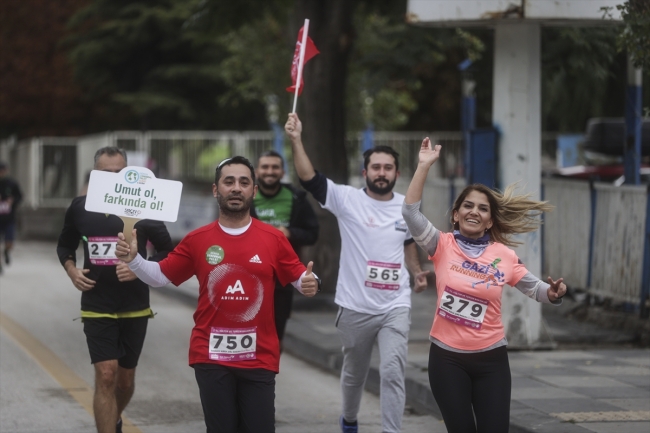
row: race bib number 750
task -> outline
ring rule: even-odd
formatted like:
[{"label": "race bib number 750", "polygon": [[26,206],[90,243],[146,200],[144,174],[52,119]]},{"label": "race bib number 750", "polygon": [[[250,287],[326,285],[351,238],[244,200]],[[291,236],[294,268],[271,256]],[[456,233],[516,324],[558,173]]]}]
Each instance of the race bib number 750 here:
[{"label": "race bib number 750", "polygon": [[234,361],[256,359],[256,327],[248,328],[216,328],[212,327],[211,330],[209,344],[209,358],[221,361]]}]

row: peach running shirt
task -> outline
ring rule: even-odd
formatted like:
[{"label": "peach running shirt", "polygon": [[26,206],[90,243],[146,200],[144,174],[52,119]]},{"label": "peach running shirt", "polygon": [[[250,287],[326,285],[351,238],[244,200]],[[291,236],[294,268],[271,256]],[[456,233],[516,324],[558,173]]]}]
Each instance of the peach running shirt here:
[{"label": "peach running shirt", "polygon": [[434,320],[430,335],[447,345],[460,350],[478,350],[491,346],[505,337],[501,316],[501,297],[504,284],[514,286],[528,271],[512,250],[500,243],[490,243],[481,256],[473,259],[465,255],[457,244],[453,233],[441,233],[435,253],[429,258],[434,265],[438,298]]}]

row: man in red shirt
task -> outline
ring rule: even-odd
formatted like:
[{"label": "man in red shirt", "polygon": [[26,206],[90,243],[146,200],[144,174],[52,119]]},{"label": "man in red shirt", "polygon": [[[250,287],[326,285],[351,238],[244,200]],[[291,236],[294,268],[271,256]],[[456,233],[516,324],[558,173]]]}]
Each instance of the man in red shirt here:
[{"label": "man in red shirt", "polygon": [[274,422],[275,375],[279,369],[279,343],[275,327],[273,305],[276,280],[283,285],[291,283],[306,296],[314,296],[319,289],[318,279],[312,272],[313,261],[306,267],[301,263],[285,236],[279,230],[250,217],[250,207],[257,190],[253,165],[245,158],[237,156],[220,163],[216,170],[213,194],[217,199],[220,211],[219,219],[188,234],[164,261],[150,265],[139,256],[135,245],[120,241],[116,249],[117,256],[128,264],[139,278],[156,288],[171,282],[178,285],[196,274],[200,284],[198,305],[194,317],[195,322],[190,341],[189,364],[194,368],[199,389],[208,433],[234,433],[238,432],[265,433],[275,431]]}]

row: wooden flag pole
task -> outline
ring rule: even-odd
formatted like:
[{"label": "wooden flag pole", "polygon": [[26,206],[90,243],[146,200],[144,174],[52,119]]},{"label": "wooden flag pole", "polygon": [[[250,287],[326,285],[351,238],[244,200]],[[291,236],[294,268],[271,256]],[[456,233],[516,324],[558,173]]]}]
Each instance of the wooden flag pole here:
[{"label": "wooden flag pole", "polygon": [[309,25],[309,19],[305,19],[301,44],[300,50],[300,54],[295,89],[293,107],[292,113],[296,113],[297,100],[301,82],[302,80],[302,72],[304,61],[305,52],[307,41]]}]

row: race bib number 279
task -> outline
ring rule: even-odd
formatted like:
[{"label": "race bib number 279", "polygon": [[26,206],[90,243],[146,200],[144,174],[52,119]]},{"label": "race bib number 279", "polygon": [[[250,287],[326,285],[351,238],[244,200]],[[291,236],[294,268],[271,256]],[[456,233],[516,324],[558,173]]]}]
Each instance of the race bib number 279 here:
[{"label": "race bib number 279", "polygon": [[437,313],[440,316],[459,325],[470,327],[476,329],[481,329],[483,321],[489,305],[489,301],[485,299],[480,298],[452,289],[446,286],[442,295]]}]

